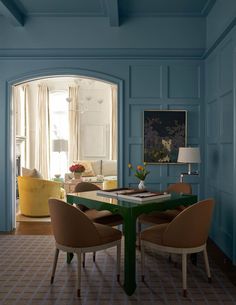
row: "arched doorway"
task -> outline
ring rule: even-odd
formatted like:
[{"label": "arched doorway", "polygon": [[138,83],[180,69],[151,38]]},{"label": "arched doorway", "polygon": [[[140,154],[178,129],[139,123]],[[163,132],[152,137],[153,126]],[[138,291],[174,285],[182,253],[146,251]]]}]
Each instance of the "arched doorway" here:
[{"label": "arched doorway", "polygon": [[[81,75],[71,76],[71,74],[66,75],[66,77],[76,79],[82,79],[93,82],[95,81],[102,82],[111,86],[115,86],[118,90],[117,95],[118,104],[117,102],[117,114],[120,110],[119,109],[121,106],[119,92],[121,92],[121,81],[113,79],[112,77],[101,75],[99,78],[91,77],[92,73],[88,72],[86,76],[86,72],[82,77]],[[16,167],[13,161],[12,166],[12,188],[11,186],[12,192],[11,223],[11,227],[14,228],[15,226],[15,213],[16,215],[15,206],[15,176],[17,165]],[[27,83],[38,81],[42,81],[49,78],[47,74],[45,78],[43,76],[19,80],[16,82],[11,82],[9,90],[20,85],[29,84]],[[16,155],[15,144],[16,127],[14,124],[14,116],[11,116],[12,142],[11,140],[12,146],[12,153],[13,157],[12,160],[15,160]],[[121,170],[118,163],[117,173],[119,178],[119,184],[122,180]],[[50,75],[50,79],[57,78],[58,80],[64,78],[65,76],[61,76],[61,72],[60,75]],[[96,101],[96,105],[104,104],[102,100],[98,98]],[[117,122],[117,135],[119,135],[119,122]],[[119,136],[117,136],[117,145],[119,148]],[[19,135],[19,138],[21,141],[24,135]],[[12,107],[14,104],[14,99],[11,99]],[[119,160],[119,150],[117,153],[117,160]],[[87,96],[87,100],[90,100],[91,96]],[[95,72],[96,76],[99,75]]]}]

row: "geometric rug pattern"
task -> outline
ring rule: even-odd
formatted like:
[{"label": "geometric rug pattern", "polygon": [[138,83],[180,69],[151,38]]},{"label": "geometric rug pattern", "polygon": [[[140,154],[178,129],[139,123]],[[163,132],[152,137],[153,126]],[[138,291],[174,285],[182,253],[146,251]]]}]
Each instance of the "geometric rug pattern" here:
[{"label": "geometric rug pattern", "polygon": [[[127,296],[121,286],[116,280],[116,257],[115,248],[97,252],[95,264],[92,260],[92,255],[86,254],[86,267],[82,269],[81,298],[76,297],[76,257],[68,266],[65,253],[60,252],[58,263],[53,285],[50,284],[51,269],[54,256],[54,236],[30,235],[0,235],[0,305],[7,305],[131,305],[236,305],[236,287],[232,284],[215,264],[210,259],[210,266],[212,274],[212,284],[207,282],[202,256],[198,255],[197,267],[188,261],[188,298],[182,298],[181,265],[179,257],[174,257],[178,264],[170,263],[167,256],[156,252],[148,251],[146,255],[146,267],[145,282],[141,282],[140,269],[140,253],[137,249],[137,287],[135,293],[131,296]],[[123,281],[123,271],[121,267],[121,282]],[[121,266],[123,267],[123,254]]]}]

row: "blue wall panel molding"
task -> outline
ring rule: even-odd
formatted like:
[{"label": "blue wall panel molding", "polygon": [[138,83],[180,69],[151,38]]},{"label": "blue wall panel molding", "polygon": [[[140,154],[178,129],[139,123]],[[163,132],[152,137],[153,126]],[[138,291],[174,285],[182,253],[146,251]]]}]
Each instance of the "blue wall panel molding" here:
[{"label": "blue wall panel molding", "polygon": [[168,67],[168,98],[191,98],[195,99],[200,98],[200,68],[197,66],[184,63],[185,64],[182,63],[178,65],[172,65]]},{"label": "blue wall panel molding", "polygon": [[[189,145],[199,146],[203,148],[204,122],[204,111],[203,70],[202,62],[198,61],[159,60],[158,62],[151,61],[150,64],[144,63],[138,63],[131,65],[129,70],[130,74],[129,80],[130,84],[130,90],[129,99],[125,102],[129,104],[129,140],[126,142],[129,147],[129,160],[126,162],[131,162],[136,165],[143,161],[143,114],[144,110],[188,110],[188,126],[187,141]],[[151,173],[147,181],[152,189],[161,185],[165,185],[179,181],[179,177],[181,172],[186,170],[185,166],[178,164],[151,164],[149,166]],[[200,176],[187,178],[191,184],[193,182],[200,187],[195,188],[200,199],[204,193],[200,186]],[[127,180],[128,184],[136,182],[132,172],[127,170]],[[202,172],[201,181],[202,185],[204,180],[203,167],[195,168]],[[168,88],[171,88],[171,97],[168,96]],[[202,158],[204,163],[204,155]]]},{"label": "blue wall panel molding", "polygon": [[214,217],[211,233],[212,238],[231,260],[236,264],[236,225],[235,210],[236,202],[235,183],[236,179],[235,156],[236,152],[235,147],[235,109],[236,101],[233,93],[235,89],[235,77],[236,68],[233,64],[236,57],[234,51],[236,47],[236,35],[235,31],[231,31],[219,44],[206,59],[206,98],[205,102],[206,118],[206,155],[205,172],[206,176],[205,183],[206,196],[212,196],[216,201]]},{"label": "blue wall panel molding", "polygon": [[130,67],[130,97],[133,98],[162,98],[163,76],[163,67],[160,65],[155,65],[152,64],[148,65],[135,65]]}]

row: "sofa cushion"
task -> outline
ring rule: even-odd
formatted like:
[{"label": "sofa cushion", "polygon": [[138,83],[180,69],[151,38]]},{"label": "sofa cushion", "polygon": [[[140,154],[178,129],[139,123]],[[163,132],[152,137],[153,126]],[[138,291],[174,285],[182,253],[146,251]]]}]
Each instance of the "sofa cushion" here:
[{"label": "sofa cushion", "polygon": [[94,173],[94,177],[95,176],[103,174],[101,172],[101,160],[92,160],[90,162]]},{"label": "sofa cushion", "polygon": [[22,176],[26,176],[34,178],[38,178],[43,179],[43,177],[40,172],[36,169],[34,168],[35,169],[30,169],[22,167]]},{"label": "sofa cushion", "polygon": [[116,176],[117,174],[117,161],[115,160],[102,160],[102,175],[105,176]]}]

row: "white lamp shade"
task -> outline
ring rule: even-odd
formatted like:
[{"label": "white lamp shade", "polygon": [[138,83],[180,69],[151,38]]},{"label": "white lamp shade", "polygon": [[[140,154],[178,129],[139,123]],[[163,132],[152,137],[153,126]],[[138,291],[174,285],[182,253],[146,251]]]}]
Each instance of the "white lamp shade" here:
[{"label": "white lamp shade", "polygon": [[53,144],[52,148],[53,152],[64,152],[68,151],[68,141],[64,139],[55,139],[53,140]]},{"label": "white lamp shade", "polygon": [[200,155],[200,151],[199,147],[180,147],[179,150],[178,158],[177,162],[184,163],[199,163],[201,162]]}]

